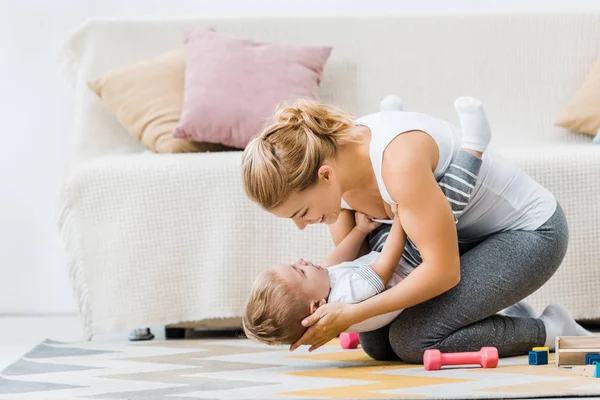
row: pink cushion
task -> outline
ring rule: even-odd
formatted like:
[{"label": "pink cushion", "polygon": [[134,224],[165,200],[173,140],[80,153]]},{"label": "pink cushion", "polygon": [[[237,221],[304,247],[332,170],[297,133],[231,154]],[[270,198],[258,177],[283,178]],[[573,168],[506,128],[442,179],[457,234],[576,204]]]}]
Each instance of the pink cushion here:
[{"label": "pink cushion", "polygon": [[211,31],[198,30],[189,32],[186,38],[186,65],[184,103],[180,121],[174,131],[174,137],[196,141],[218,143],[243,149],[252,137],[259,133],[270,120],[278,104],[303,99],[317,100],[322,71],[331,51],[331,47],[308,47],[295,45],[260,43]]}]

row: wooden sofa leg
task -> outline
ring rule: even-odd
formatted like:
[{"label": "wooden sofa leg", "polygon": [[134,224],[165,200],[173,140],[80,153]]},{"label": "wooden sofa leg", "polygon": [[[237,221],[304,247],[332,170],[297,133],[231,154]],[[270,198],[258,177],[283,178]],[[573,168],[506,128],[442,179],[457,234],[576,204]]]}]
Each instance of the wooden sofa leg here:
[{"label": "wooden sofa leg", "polygon": [[165,338],[169,340],[170,339],[185,339],[186,335],[186,328],[165,327]]}]

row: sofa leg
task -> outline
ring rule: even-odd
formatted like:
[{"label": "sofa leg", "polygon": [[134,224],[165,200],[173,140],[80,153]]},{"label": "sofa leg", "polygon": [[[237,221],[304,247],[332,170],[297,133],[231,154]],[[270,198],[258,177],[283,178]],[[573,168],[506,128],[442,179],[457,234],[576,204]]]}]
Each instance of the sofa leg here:
[{"label": "sofa leg", "polygon": [[139,329],[134,329],[130,331],[128,339],[131,341],[141,341],[152,340],[154,337],[149,328],[141,328]]},{"label": "sofa leg", "polygon": [[168,339],[185,339],[186,335],[186,328],[165,327],[165,338]]}]

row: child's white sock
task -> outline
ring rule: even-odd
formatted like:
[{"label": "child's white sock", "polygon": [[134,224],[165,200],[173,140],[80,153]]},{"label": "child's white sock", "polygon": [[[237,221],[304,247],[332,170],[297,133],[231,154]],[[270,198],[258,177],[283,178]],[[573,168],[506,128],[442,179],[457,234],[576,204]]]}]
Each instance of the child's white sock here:
[{"label": "child's white sock", "polygon": [[540,318],[544,324],[546,332],[546,339],[545,346],[554,349],[555,345],[555,340],[557,336],[592,336],[593,334],[582,327],[575,321],[567,309],[557,304],[553,304],[548,306],[540,316]]},{"label": "child's white sock", "polygon": [[402,101],[399,96],[395,95],[387,95],[380,103],[380,110],[381,112],[392,111],[402,111],[403,107]]},{"label": "child's white sock", "polygon": [[459,97],[455,102],[455,108],[458,114],[461,126],[462,134],[462,148],[469,149],[480,152],[484,152],[491,141],[491,130],[482,103],[476,99],[471,97]]},{"label": "child's white sock", "polygon": [[510,317],[527,318],[536,318],[538,317],[536,313],[534,308],[528,303],[523,300],[507,308],[501,312],[502,315]]}]

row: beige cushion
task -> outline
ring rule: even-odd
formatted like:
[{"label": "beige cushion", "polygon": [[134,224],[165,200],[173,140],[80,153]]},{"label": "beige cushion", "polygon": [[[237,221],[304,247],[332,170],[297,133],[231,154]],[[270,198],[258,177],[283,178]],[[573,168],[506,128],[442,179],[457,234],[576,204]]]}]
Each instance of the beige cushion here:
[{"label": "beige cushion", "polygon": [[558,126],[564,127],[574,131],[589,134],[594,136],[600,127],[600,60],[599,58],[585,79],[582,85],[576,93],[555,123]]},{"label": "beige cushion", "polygon": [[185,61],[185,49],[183,46],[163,54],[154,59],[113,70],[101,78],[87,82],[89,88],[99,96],[124,127],[147,147],[156,153],[172,153],[227,150],[225,146],[209,143],[199,143],[173,137],[172,133],[179,120],[182,108],[184,87]]}]

